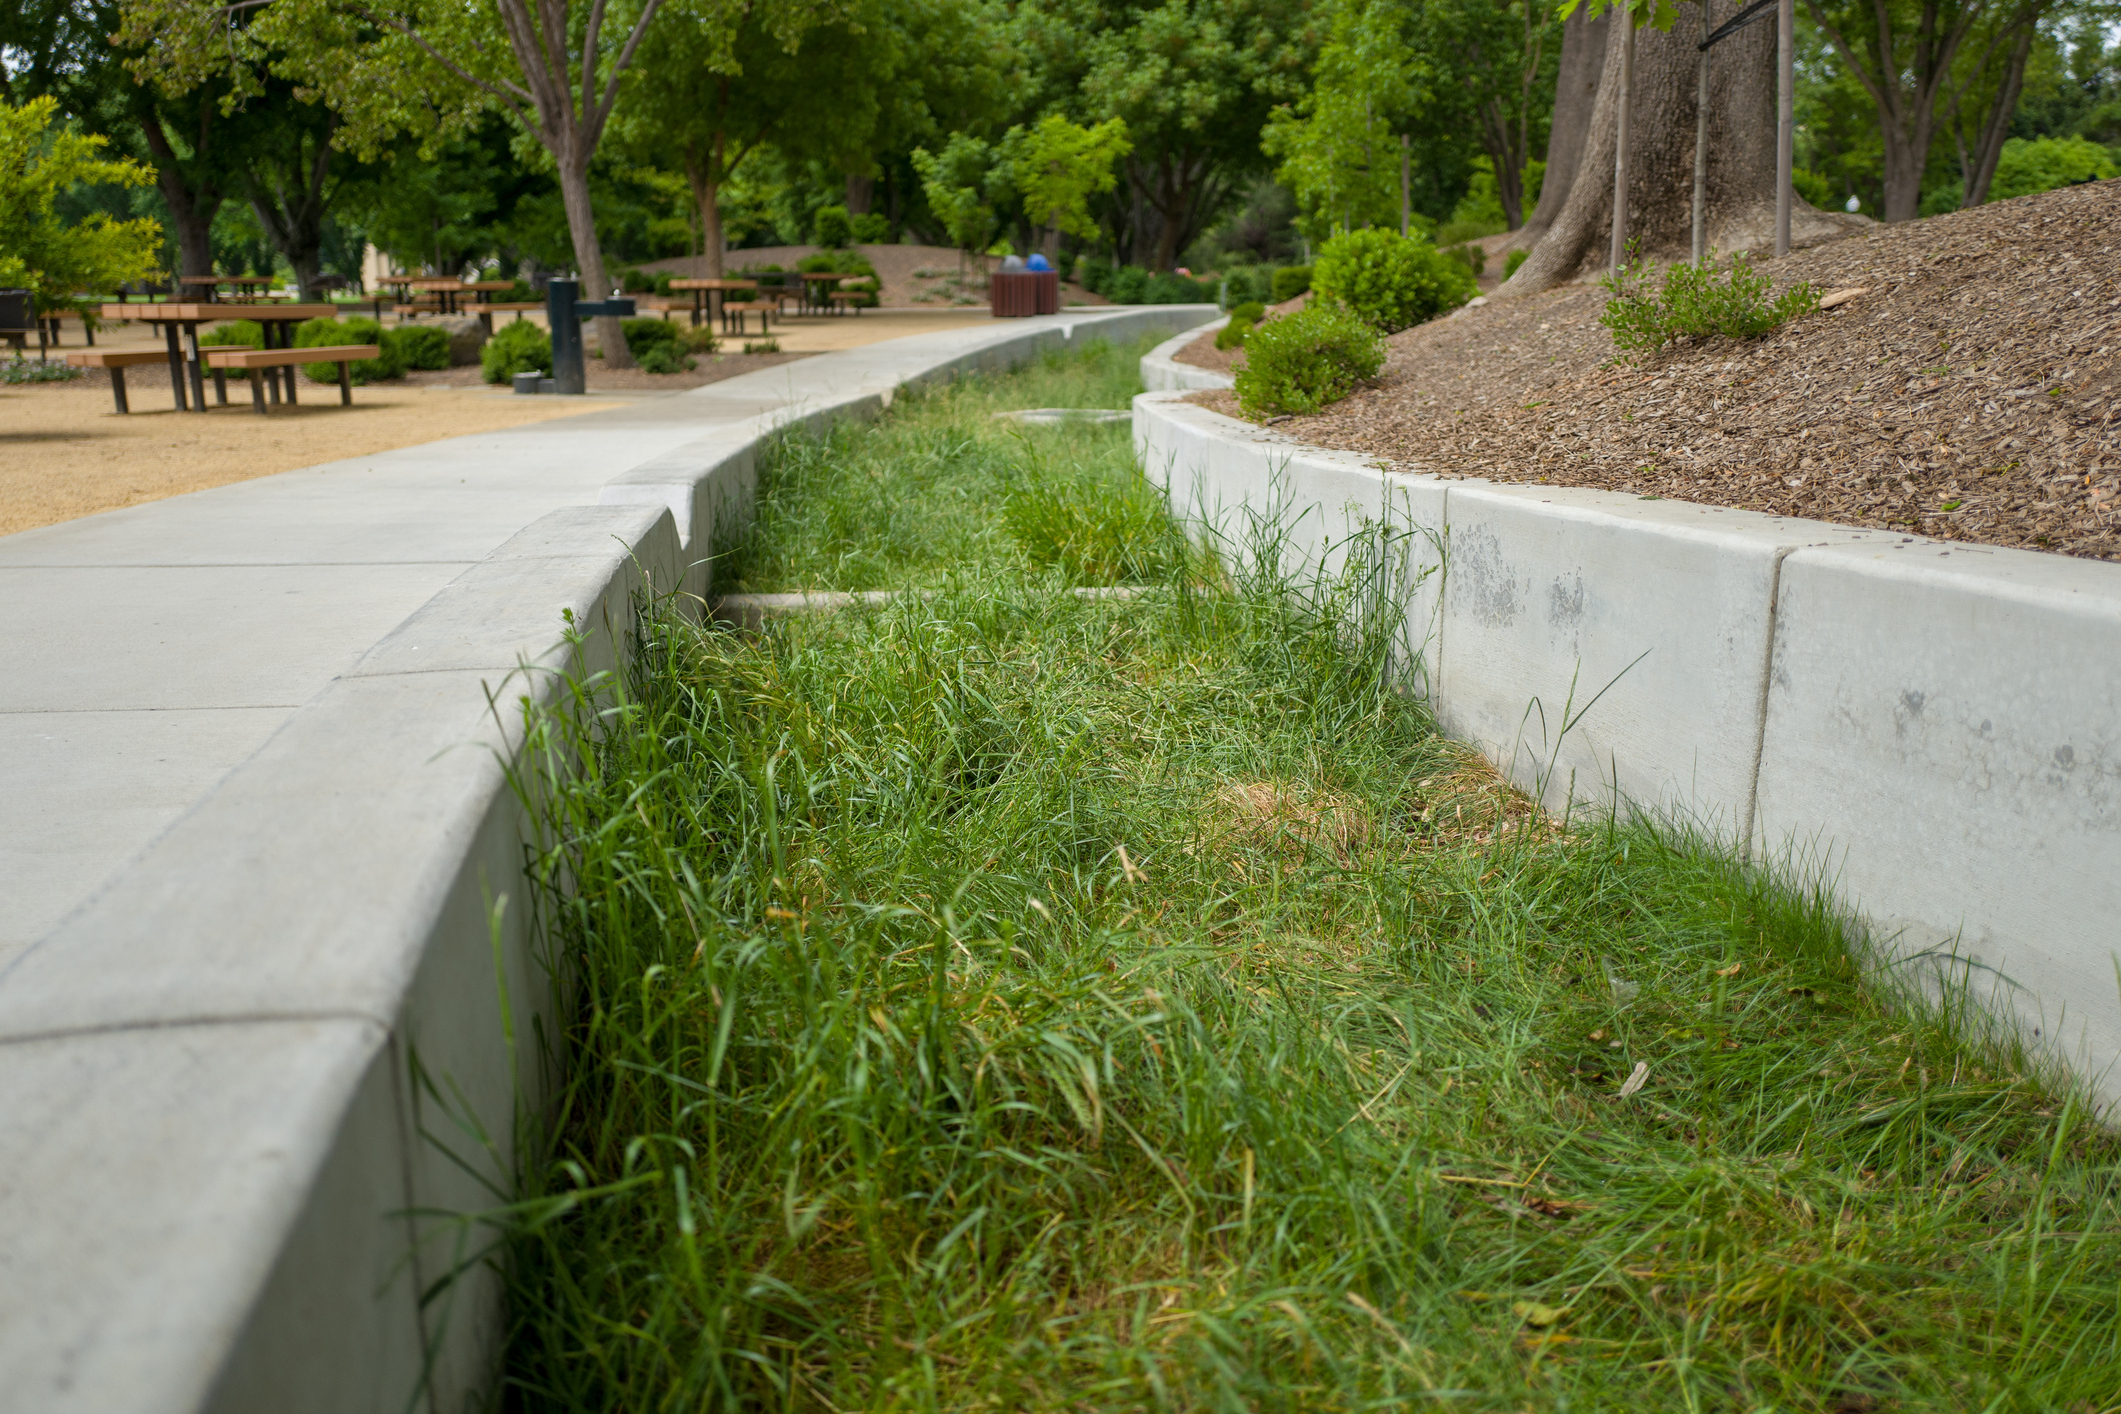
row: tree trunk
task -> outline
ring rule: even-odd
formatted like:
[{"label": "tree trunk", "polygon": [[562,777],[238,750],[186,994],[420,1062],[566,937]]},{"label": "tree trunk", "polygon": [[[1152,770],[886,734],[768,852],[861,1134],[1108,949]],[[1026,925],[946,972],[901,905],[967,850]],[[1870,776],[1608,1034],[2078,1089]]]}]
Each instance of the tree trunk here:
[{"label": "tree trunk", "polygon": [[859,176],[849,173],[845,179],[845,204],[850,215],[869,214],[873,208],[875,181],[873,176]]},{"label": "tree trunk", "polygon": [[[2020,95],[2035,27],[2029,22],[2019,27],[2006,62],[2005,76],[1983,127],[1973,154],[1970,170],[1964,170],[1963,207],[1985,204],[2004,142],[2008,138]],[[1954,94],[1954,108],[1956,113],[1958,97]]]},{"label": "tree trunk", "polygon": [[[1637,32],[1634,58],[1628,193],[1628,238],[1645,258],[1682,259],[1690,255],[1693,154],[1698,100],[1699,7],[1690,0],[1678,5],[1680,19],[1669,34],[1645,27]],[[1775,224],[1776,129],[1772,79],[1776,34],[1769,24],[1755,24],[1714,47],[1710,96],[1707,218],[1709,247],[1722,252],[1772,250]],[[1532,293],[1606,268],[1610,235],[1623,43],[1609,43],[1585,140],[1568,194],[1524,264],[1499,293]],[[1797,198],[1793,208],[1792,245],[1820,244],[1866,224],[1865,218],[1820,212]],[[1557,109],[1556,132],[1564,127]]]},{"label": "tree trunk", "polygon": [[[557,164],[562,197],[581,279],[581,297],[586,301],[602,301],[610,296],[610,286],[595,226],[586,172],[590,153],[582,149],[568,150]],[[606,369],[628,369],[636,366],[624,339],[620,319],[606,315],[593,321]]]},{"label": "tree trunk", "polygon": [[[298,149],[285,169],[275,172],[265,161],[245,165],[244,174],[249,200],[269,240],[292,267],[300,298],[312,298],[321,269],[322,228],[327,208],[326,185],[331,158],[330,129],[328,122],[306,160]],[[450,273],[437,267],[436,275]]]},{"label": "tree trunk", "polygon": [[[207,276],[213,273],[211,226],[225,195],[204,182],[194,185],[188,180],[182,164],[156,117],[149,116],[141,122],[142,135],[156,166],[158,188],[171,213],[179,248],[179,275]],[[183,293],[180,285],[173,293]]]},{"label": "tree trunk", "polygon": [[1838,56],[1874,101],[1883,145],[1884,221],[1893,222],[1916,218],[1939,107],[1962,41],[1982,12],[1979,3],[1944,10],[1938,0],[1922,0],[1913,34],[1895,33],[1896,15],[1885,0],[1870,0],[1870,15],[1852,5],[1846,15],[1875,27],[1875,69],[1869,65],[1841,29],[1823,13],[1817,0],[1807,0],[1807,10]]},{"label": "tree trunk", "polygon": [[1603,67],[1612,11],[1590,19],[1588,5],[1580,5],[1564,24],[1550,133],[1541,192],[1534,211],[1508,244],[1511,248],[1531,248],[1552,225],[1572,190],[1589,131]]},{"label": "tree trunk", "polygon": [[719,170],[718,163],[711,166],[709,160],[688,153],[685,168],[701,227],[705,279],[721,279],[724,275],[724,239],[718,199],[720,183],[709,174]]}]

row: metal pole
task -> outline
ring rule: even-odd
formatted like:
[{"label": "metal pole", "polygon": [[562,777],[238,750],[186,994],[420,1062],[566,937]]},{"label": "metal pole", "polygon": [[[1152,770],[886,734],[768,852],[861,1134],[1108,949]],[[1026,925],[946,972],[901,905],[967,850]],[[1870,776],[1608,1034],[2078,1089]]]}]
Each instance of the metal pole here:
[{"label": "metal pole", "polygon": [[1622,4],[1619,15],[1623,30],[1622,64],[1617,121],[1614,198],[1611,227],[1610,273],[1617,276],[1626,260],[1627,198],[1631,96],[1635,30],[1631,5]]},{"label": "metal pole", "polygon": [[548,311],[552,356],[552,375],[556,393],[578,395],[586,392],[586,378],[580,322],[576,312],[578,281],[569,279],[553,279],[548,286]]},{"label": "metal pole", "polygon": [[1410,165],[1410,135],[1403,133],[1400,140],[1402,162],[1401,163],[1402,194],[1401,233],[1403,238],[1410,236],[1411,232]]},{"label": "metal pole", "polygon": [[1778,121],[1775,255],[1779,257],[1789,254],[1791,239],[1794,121],[1794,0],[1780,0],[1778,11]]},{"label": "metal pole", "polygon": [[1697,125],[1692,198],[1692,263],[1699,268],[1705,263],[1706,253],[1705,209],[1710,91],[1710,50],[1706,47],[1711,27],[1711,0],[1701,0],[1702,47],[1698,63]]}]

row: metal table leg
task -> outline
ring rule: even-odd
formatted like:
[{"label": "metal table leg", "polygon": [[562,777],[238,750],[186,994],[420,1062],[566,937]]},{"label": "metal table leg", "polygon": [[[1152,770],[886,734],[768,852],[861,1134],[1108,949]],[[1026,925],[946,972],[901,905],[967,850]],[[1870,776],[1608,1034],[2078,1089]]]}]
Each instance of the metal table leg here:
[{"label": "metal table leg", "polygon": [[199,351],[197,322],[188,322],[185,327],[185,349],[189,388],[194,410],[205,412],[206,408],[202,362]]},{"label": "metal table leg", "polygon": [[181,412],[189,410],[186,391],[186,370],[177,327],[174,322],[164,322],[162,326],[166,342],[175,409]]}]

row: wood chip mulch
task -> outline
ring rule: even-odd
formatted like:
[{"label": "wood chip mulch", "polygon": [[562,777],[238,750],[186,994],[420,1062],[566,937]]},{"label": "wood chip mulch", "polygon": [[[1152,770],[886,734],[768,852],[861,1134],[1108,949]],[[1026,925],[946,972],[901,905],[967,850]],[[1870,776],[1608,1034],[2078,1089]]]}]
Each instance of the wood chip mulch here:
[{"label": "wood chip mulch", "polygon": [[[1394,336],[1380,380],[1316,416],[1280,419],[1275,430],[1304,443],[1371,453],[1392,469],[1610,489],[1967,541],[2121,560],[2121,178],[1898,224],[1759,264],[1778,288],[1806,280],[1840,304],[1758,340],[1688,340],[1643,357],[1621,358],[1598,320],[1606,295],[1594,283],[1484,304]],[[1217,390],[1190,398],[1235,417],[1235,397]]]}]

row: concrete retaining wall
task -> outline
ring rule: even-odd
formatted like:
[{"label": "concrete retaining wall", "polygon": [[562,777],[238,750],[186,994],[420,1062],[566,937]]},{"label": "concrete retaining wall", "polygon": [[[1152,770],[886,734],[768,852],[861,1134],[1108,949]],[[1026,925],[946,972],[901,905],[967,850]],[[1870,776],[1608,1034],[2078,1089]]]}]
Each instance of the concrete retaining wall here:
[{"label": "concrete retaining wall", "polygon": [[1939,947],[1973,960],[1976,991],[2039,1047],[2064,1059],[2108,1106],[2121,1096],[2121,676],[2121,566],[1598,491],[1400,476],[1352,454],[1315,449],[1157,392],[1136,400],[1136,441],[1150,474],[1168,485],[1179,513],[1239,544],[1248,514],[1275,513],[1296,526],[1284,553],[1291,561],[1330,562],[1325,547],[1371,520],[1411,531],[1416,570],[1442,568],[1416,596],[1407,626],[1439,724],[1475,745],[1552,809],[1621,800],[1699,822],[1762,858],[1830,872],[1842,901],[1863,913],[1878,945],[1902,953]]},{"label": "concrete retaining wall", "polygon": [[1189,329],[1158,346],[1141,360],[1141,374],[1144,387],[1150,391],[1181,391],[1232,387],[1234,381],[1230,375],[1176,361],[1175,354],[1206,332],[1224,327],[1228,321],[1223,317],[1202,328]]},{"label": "concrete retaining wall", "polygon": [[[525,705],[549,701],[566,667],[609,668],[628,652],[633,600],[647,583],[702,592],[716,517],[746,511],[759,437],[796,422],[875,414],[899,387],[1012,364],[1092,335],[1125,340],[1201,322],[1212,309],[1180,306],[1101,312],[906,339],[790,364],[748,393],[743,379],[689,393],[714,433],[640,465],[610,465],[596,504],[565,505],[530,521],[327,680],[249,755],[90,897],[0,965],[0,1411],[354,1411],[461,1408],[491,1384],[502,1314],[492,1277],[475,1264],[442,1300],[420,1302],[491,1237],[469,1220],[509,1192],[516,1106],[538,1100],[534,1030],[549,991],[530,938],[522,869],[527,827],[506,778],[523,745]],[[111,526],[181,561],[195,498],[176,498]],[[464,513],[439,485],[420,485],[389,532],[401,546],[422,543],[421,514]],[[269,542],[274,514],[315,515],[308,502],[261,481],[245,496]],[[578,648],[563,641],[563,610],[584,635]]]}]

